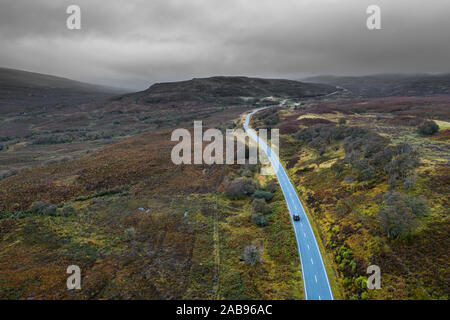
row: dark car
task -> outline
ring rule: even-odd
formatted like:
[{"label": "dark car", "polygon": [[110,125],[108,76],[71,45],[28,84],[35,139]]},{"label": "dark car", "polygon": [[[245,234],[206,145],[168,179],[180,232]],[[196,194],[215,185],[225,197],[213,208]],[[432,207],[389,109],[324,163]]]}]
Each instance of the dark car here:
[{"label": "dark car", "polygon": [[300,221],[300,215],[294,215],[293,217],[294,221]]}]

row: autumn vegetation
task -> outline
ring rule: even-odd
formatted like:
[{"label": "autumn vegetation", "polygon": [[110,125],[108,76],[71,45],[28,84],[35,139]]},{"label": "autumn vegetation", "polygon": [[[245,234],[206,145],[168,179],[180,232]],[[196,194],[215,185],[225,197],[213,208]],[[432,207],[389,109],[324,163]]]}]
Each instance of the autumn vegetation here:
[{"label": "autumn vegetation", "polygon": [[[305,202],[321,240],[325,245],[326,254],[331,257],[341,293],[349,299],[448,299],[448,255],[445,236],[450,232],[448,214],[449,174],[448,161],[450,153],[448,139],[433,137],[443,136],[450,124],[449,99],[443,96],[433,96],[426,98],[392,98],[357,100],[323,101],[312,103],[306,108],[298,107],[277,111],[280,120],[276,127],[281,129],[281,155],[301,197]],[[382,290],[366,290],[367,267],[374,264],[380,266],[382,275]],[[259,128],[267,126],[263,120],[255,118],[253,126]],[[432,115],[431,119],[423,118],[424,115]]]}]

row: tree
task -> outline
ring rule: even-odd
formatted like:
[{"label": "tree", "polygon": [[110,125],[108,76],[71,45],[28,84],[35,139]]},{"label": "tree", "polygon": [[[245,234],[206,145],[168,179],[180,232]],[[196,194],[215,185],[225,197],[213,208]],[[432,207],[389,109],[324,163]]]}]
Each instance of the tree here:
[{"label": "tree", "polygon": [[242,199],[244,196],[253,194],[256,190],[256,186],[253,180],[246,178],[242,178],[231,182],[226,188],[226,195],[235,200]]},{"label": "tree", "polygon": [[413,188],[416,182],[416,177],[415,175],[411,175],[407,177],[403,180],[404,189],[406,192]]},{"label": "tree", "polygon": [[31,210],[32,212],[44,215],[55,216],[57,212],[57,206],[47,201],[43,202],[44,201],[35,201],[31,206]]},{"label": "tree", "polygon": [[265,217],[263,213],[257,213],[252,215],[252,219],[255,223],[256,225],[260,227],[264,227],[268,225],[268,221],[266,217]]},{"label": "tree", "polygon": [[251,204],[251,208],[253,212],[257,213],[261,213],[265,215],[268,214],[272,213],[272,207],[266,203],[264,199],[254,199]]},{"label": "tree", "polygon": [[433,121],[425,121],[418,129],[419,133],[425,136],[431,136],[438,132],[439,130],[439,126]]},{"label": "tree", "polygon": [[367,165],[361,168],[358,173],[357,177],[358,181],[368,181],[373,179],[376,175],[376,170],[369,164],[367,164]]},{"label": "tree", "polygon": [[421,199],[395,192],[388,192],[385,196],[384,206],[380,206],[379,215],[382,231],[390,238],[396,238],[405,236],[414,230],[417,224],[415,219],[417,215],[425,213],[427,208],[426,203]]},{"label": "tree", "polygon": [[258,262],[262,262],[262,258],[261,256],[262,252],[262,248],[254,245],[249,245],[244,248],[243,257],[242,255],[243,260],[253,266]]},{"label": "tree", "polygon": [[381,227],[386,236],[390,238],[396,238],[404,236],[408,234],[414,230],[415,226],[414,216],[409,208],[407,208],[403,203],[399,203],[394,206],[385,206],[380,209],[379,214],[380,219]]},{"label": "tree", "polygon": [[67,217],[75,213],[76,210],[75,210],[73,206],[69,204],[65,204],[62,208],[58,210],[63,217]]},{"label": "tree", "polygon": [[419,162],[415,154],[403,153],[393,157],[391,161],[386,165],[384,169],[388,173],[390,177],[396,177],[394,178],[400,177],[403,181],[408,175],[408,174],[412,173],[419,164]]},{"label": "tree", "polygon": [[256,190],[253,195],[252,197],[255,199],[266,199],[264,200],[269,201],[273,198],[273,194],[271,192],[267,192],[262,190]]}]

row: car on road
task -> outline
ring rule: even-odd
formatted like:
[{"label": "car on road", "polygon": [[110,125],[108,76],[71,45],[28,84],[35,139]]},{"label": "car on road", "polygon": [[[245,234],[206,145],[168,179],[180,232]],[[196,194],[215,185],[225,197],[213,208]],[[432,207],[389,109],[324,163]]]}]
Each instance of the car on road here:
[{"label": "car on road", "polygon": [[293,217],[294,221],[300,221],[300,215],[294,215]]}]

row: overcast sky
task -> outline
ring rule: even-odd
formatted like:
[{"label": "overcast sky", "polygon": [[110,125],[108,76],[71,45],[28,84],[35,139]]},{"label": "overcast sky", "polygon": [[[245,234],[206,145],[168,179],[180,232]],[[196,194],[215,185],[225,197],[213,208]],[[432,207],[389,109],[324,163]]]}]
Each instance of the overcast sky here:
[{"label": "overcast sky", "polygon": [[[82,81],[143,90],[155,82],[179,80],[216,75],[241,75],[295,79],[319,74],[358,75],[376,73],[450,72],[450,0],[444,0],[185,0],[0,0],[0,66],[63,76]],[[382,15],[382,30],[370,31],[366,28],[366,8],[372,4],[380,5]],[[66,25],[66,7],[75,3],[81,7],[81,30],[67,30]]]}]

